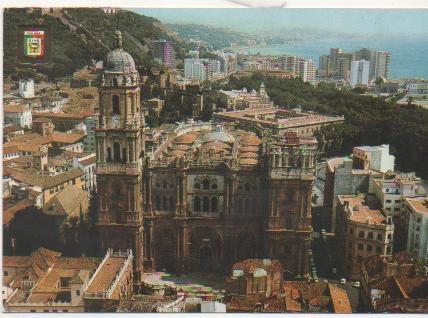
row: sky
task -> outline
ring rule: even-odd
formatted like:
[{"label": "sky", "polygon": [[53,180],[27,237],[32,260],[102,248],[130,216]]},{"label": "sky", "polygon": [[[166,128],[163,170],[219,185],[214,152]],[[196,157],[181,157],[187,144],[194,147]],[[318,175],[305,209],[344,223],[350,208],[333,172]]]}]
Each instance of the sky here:
[{"label": "sky", "polygon": [[372,9],[262,9],[168,9],[139,8],[133,11],[157,18],[164,23],[189,23],[209,25],[249,33],[271,32],[276,33],[289,29],[308,29],[341,33],[363,35],[376,35],[374,34],[409,36],[428,36],[428,9],[415,10],[407,9],[390,9],[386,10]]}]

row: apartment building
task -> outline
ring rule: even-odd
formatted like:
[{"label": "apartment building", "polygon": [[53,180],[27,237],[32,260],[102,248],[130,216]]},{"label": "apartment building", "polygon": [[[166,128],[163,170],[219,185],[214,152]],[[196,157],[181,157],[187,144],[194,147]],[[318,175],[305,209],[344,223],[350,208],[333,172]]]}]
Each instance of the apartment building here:
[{"label": "apartment building", "polygon": [[375,255],[391,255],[393,251],[394,227],[391,217],[385,216],[380,208],[380,205],[376,197],[372,195],[358,194],[360,195],[339,195],[337,199],[337,227],[336,231],[337,247],[337,255],[340,255],[339,260],[341,265],[341,269],[345,276],[354,279],[360,279],[361,263],[366,258]]},{"label": "apartment building", "polygon": [[428,196],[424,197],[412,198],[406,198],[404,203],[405,205],[405,211],[407,218],[408,228],[407,251],[421,263],[426,265],[428,262]]}]

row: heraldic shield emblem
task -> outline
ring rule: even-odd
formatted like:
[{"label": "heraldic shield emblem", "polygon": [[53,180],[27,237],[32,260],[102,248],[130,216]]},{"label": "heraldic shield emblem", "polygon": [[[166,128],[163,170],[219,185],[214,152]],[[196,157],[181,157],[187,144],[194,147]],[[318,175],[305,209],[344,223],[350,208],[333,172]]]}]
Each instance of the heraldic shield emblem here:
[{"label": "heraldic shield emblem", "polygon": [[39,59],[43,57],[45,52],[45,31],[43,30],[26,30],[28,31],[24,31],[24,56],[30,58],[34,58]]}]

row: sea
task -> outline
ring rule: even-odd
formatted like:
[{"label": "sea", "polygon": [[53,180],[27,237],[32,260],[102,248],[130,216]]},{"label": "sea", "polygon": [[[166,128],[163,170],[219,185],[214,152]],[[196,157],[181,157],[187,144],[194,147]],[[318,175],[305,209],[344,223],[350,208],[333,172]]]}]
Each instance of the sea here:
[{"label": "sea", "polygon": [[364,47],[377,50],[390,52],[391,56],[389,78],[423,78],[428,79],[428,39],[420,37],[378,38],[372,36],[367,38],[348,38],[350,39],[341,38],[294,40],[288,41],[284,44],[265,46],[244,47],[233,50],[242,54],[280,55],[290,54],[312,59],[318,66],[319,56],[328,54],[331,47],[341,48],[346,52],[352,52]]}]

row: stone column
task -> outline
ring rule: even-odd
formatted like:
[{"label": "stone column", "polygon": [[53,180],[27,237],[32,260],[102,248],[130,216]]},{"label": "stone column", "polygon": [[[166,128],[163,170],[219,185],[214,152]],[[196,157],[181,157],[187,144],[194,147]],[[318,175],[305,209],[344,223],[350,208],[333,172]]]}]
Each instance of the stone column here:
[{"label": "stone column", "polygon": [[149,175],[148,182],[148,211],[149,215],[153,215],[152,200],[152,172],[149,172],[148,177]]}]

